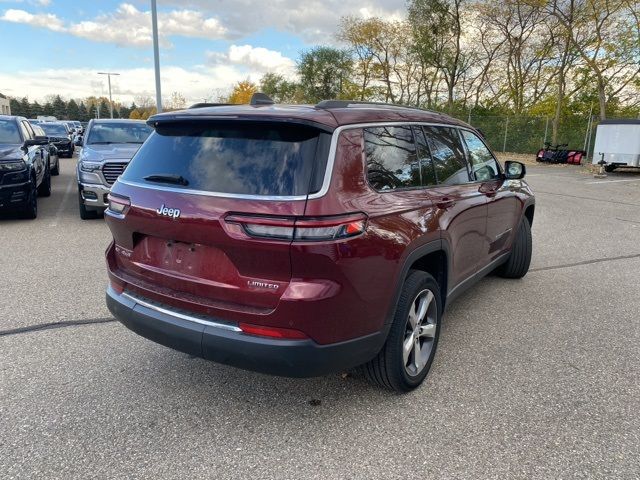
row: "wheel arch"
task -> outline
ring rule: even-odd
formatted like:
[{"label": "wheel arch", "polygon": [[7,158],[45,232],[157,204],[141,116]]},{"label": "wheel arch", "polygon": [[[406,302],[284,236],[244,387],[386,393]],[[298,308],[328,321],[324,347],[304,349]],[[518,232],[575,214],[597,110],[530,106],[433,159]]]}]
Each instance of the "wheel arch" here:
[{"label": "wheel arch", "polygon": [[526,206],[524,210],[524,216],[528,221],[530,226],[534,225],[533,224],[535,209],[535,204],[531,204],[527,206]]},{"label": "wheel arch", "polygon": [[436,240],[420,246],[411,251],[405,258],[401,265],[401,269],[395,289],[394,296],[386,317],[385,323],[389,326],[393,320],[395,312],[403,285],[409,273],[413,269],[423,271],[432,275],[437,281],[441,291],[441,297],[443,309],[446,303],[448,288],[449,276],[451,261],[450,251],[446,242],[442,240]]}]

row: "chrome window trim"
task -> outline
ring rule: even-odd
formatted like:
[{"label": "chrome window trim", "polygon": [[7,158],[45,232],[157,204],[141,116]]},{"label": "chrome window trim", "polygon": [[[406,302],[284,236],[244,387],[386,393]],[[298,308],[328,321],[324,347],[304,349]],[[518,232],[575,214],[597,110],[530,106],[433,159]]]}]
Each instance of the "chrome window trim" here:
[{"label": "chrome window trim", "polygon": [[178,188],[168,186],[152,185],[134,181],[122,180],[120,177],[113,185],[121,184],[153,190],[164,191],[193,195],[248,200],[271,201],[298,201],[318,199],[326,195],[329,190],[334,167],[338,140],[341,133],[346,130],[385,126],[410,126],[414,125],[439,126],[453,128],[458,128],[458,125],[445,123],[423,122],[414,121],[410,122],[394,121],[379,121],[375,122],[342,125],[333,130],[325,173],[321,188],[318,192],[308,195],[286,196],[259,195],[243,194],[237,194]]},{"label": "chrome window trim", "polygon": [[236,326],[219,322],[211,321],[176,312],[170,310],[147,302],[124,291],[121,295],[126,298],[136,303],[136,304],[144,307],[173,317],[178,318],[202,325],[209,326],[235,332],[243,332],[240,328]]}]

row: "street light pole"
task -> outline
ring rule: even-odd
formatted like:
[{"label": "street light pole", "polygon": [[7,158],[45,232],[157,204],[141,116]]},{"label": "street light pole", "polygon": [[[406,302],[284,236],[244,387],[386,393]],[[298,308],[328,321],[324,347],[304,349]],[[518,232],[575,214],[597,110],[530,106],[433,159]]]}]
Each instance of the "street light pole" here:
[{"label": "street light pole", "polygon": [[156,107],[159,114],[162,110],[162,103],[161,90],[160,73],[159,50],[158,30],[157,19],[157,9],[156,0],[151,0],[152,26],[154,57],[155,80],[156,88]]},{"label": "street light pole", "polygon": [[120,75],[119,73],[107,72],[98,72],[99,75],[106,75],[108,78],[109,96],[110,116],[112,120],[113,118],[113,106],[111,90],[111,81],[110,79],[112,75],[118,76]]}]

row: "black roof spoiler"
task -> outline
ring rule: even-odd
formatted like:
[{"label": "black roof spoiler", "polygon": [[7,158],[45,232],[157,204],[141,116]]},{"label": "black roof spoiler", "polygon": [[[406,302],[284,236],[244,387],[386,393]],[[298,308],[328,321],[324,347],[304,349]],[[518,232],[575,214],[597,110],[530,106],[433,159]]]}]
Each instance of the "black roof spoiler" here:
[{"label": "black roof spoiler", "polygon": [[223,106],[232,105],[228,103],[215,103],[201,102],[194,104],[187,108],[189,109],[193,109],[210,107]]}]

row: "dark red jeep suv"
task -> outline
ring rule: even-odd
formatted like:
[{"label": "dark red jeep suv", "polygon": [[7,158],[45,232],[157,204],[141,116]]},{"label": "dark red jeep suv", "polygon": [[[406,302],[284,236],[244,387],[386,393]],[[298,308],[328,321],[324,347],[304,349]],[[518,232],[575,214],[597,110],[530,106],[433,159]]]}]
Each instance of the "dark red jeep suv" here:
[{"label": "dark red jeep suv", "polygon": [[525,276],[531,257],[534,196],[523,179],[525,166],[511,161],[503,169],[477,130],[450,117],[414,108],[344,101],[324,101],[314,106],[276,106],[261,94],[250,105],[202,107],[156,115],[147,122],[155,129],[112,188],[106,219],[114,239],[107,252],[110,283],[106,304],[115,317],[133,331],[156,342],[187,353],[246,369],[297,377],[315,376],[361,366],[365,375],[380,386],[407,392],[422,383],[433,361],[445,305],[474,282],[493,270],[510,279]]}]

